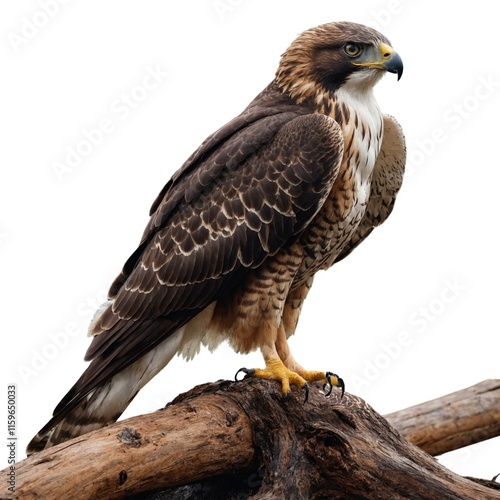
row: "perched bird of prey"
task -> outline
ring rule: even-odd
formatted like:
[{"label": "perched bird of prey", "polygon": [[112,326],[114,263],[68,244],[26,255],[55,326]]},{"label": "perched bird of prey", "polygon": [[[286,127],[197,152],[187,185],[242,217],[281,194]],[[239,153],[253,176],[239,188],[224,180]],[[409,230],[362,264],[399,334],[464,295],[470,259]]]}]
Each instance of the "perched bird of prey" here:
[{"label": "perched bird of prey", "polygon": [[109,290],[109,299],[96,314],[88,332],[94,337],[84,359],[92,362],[55,409],[53,417],[29,443],[28,454],[62,442],[116,421],[141,388],[179,352],[191,359],[203,344],[212,348],[227,340],[238,353],[261,349],[266,367],[241,370],[249,375],[279,381],[284,395],[289,394],[291,384],[307,389],[307,382],[322,381],[328,388],[345,386],[341,378],[329,372],[304,370],[293,358],[286,339],[294,333],[302,306],[317,271],[328,268],[346,256],[390,215],[401,184],[405,161],[405,142],[400,125],[390,116],[382,115],[373,95],[373,87],[386,72],[403,74],[402,60],[382,34],[363,25],[343,22],[322,25],[303,32],[282,55],[274,80],[239,115],[206,139],[163,188],[150,210],[151,217],[138,246]]}]

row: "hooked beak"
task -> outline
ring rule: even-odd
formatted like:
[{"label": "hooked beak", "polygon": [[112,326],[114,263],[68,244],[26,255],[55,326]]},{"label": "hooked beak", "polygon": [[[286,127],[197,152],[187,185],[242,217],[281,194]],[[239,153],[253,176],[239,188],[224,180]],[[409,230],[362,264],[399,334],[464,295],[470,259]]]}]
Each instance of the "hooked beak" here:
[{"label": "hooked beak", "polygon": [[400,79],[403,73],[403,63],[401,58],[389,45],[385,43],[381,43],[379,47],[380,53],[380,59],[373,62],[353,63],[357,65],[365,67],[385,70],[391,73],[396,73],[398,76],[398,80]]},{"label": "hooked beak", "polygon": [[395,52],[393,52],[393,53],[389,60],[388,60],[384,63],[384,67],[388,72],[393,73],[397,73],[398,77],[398,81],[399,81],[403,73],[403,63],[401,57]]}]

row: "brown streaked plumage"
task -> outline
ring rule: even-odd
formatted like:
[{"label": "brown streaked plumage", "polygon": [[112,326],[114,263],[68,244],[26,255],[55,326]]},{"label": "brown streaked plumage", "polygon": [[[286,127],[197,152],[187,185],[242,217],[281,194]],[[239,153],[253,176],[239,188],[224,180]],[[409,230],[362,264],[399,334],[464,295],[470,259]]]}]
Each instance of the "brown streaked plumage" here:
[{"label": "brown streaked plumage", "polygon": [[85,357],[91,364],[54,410],[54,416],[29,443],[28,453],[35,452],[115,421],[142,387],[179,352],[192,359],[201,343],[214,347],[226,339],[239,353],[261,348],[267,368],[243,371],[252,375],[279,380],[285,394],[292,384],[307,388],[306,381],[321,380],[344,388],[339,376],[303,369],[293,358],[286,339],[294,333],[304,301],[317,271],[327,268],[350,253],[363,239],[389,216],[401,184],[405,161],[405,146],[402,130],[393,118],[381,115],[372,93],[373,86],[386,71],[402,75],[402,61],[379,32],[354,23],[330,23],[307,31],[300,35],[283,54],[275,78],[242,113],[205,140],[165,186],[152,206],[151,217],[138,247],[110,288],[109,301],[98,311],[89,329],[93,339]]}]

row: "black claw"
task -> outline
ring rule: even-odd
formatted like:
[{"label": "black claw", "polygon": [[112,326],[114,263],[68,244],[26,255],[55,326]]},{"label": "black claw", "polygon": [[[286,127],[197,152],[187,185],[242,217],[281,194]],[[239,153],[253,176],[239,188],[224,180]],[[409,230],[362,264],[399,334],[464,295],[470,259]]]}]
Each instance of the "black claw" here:
[{"label": "black claw", "polygon": [[323,390],[327,390],[326,397],[327,395],[327,397],[331,395],[333,389],[333,385],[330,378],[335,377],[337,380],[337,384],[335,385],[341,389],[341,399],[344,395],[345,391],[345,385],[343,379],[338,376],[338,375],[331,372],[326,372],[325,377],[327,381],[323,386]]},{"label": "black claw", "polygon": [[309,394],[309,387],[307,383],[305,383],[305,385],[303,387],[305,391],[305,398],[303,404],[307,403]]},{"label": "black claw", "polygon": [[341,389],[341,399],[344,395],[345,389],[345,385],[343,379],[337,376],[338,382]]},{"label": "black claw", "polygon": [[331,381],[331,377],[332,373],[331,372],[327,372],[326,371],[325,376],[327,382],[323,385],[323,390],[326,391],[326,397],[330,396],[332,392],[333,388],[332,382]]},{"label": "black claw", "polygon": [[252,369],[242,368],[238,370],[235,375],[235,381],[239,381],[237,377],[238,377],[239,373],[242,372],[246,375],[251,376],[253,376],[255,372],[255,369]]}]

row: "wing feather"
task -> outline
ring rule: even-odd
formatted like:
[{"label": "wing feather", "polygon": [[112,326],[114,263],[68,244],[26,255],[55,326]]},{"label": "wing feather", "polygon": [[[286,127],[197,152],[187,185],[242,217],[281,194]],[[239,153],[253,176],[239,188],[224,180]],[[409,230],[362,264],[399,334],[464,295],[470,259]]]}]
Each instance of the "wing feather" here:
[{"label": "wing feather", "polygon": [[[147,236],[129,260],[130,267],[122,283],[116,288],[114,300],[94,324],[94,337],[85,358],[93,361],[58,407],[58,411],[66,413],[94,389],[154,348],[215,300],[231,291],[246,273],[298,236],[320,209],[333,185],[343,154],[343,140],[339,124],[325,115],[287,113],[260,118],[260,127],[249,126],[230,136],[211,153],[204,153],[195,167],[185,170],[183,175],[177,175],[154,214],[146,232]],[[259,135],[260,146],[246,147],[246,142],[255,142],[255,134]],[[228,159],[227,151],[231,151],[230,166],[223,164]],[[263,135],[259,132],[261,126],[269,131]],[[239,165],[233,164],[239,154]],[[189,185],[189,195],[183,196]],[[218,172],[206,173],[213,169]]]},{"label": "wing feather", "polygon": [[[236,284],[230,273],[240,274],[246,267],[257,267],[270,254],[276,253],[288,240],[302,231],[323,203],[336,174],[332,167],[339,159],[340,130],[334,121],[321,115],[308,115],[294,118],[279,128],[275,139],[264,145],[257,153],[244,159],[238,169],[226,168],[194,198],[180,202],[152,238],[124,285],[116,294],[113,310],[103,316],[98,326],[105,332],[109,313],[121,315],[122,303],[127,305],[127,319],[143,319],[145,311],[152,310],[142,303],[151,302],[157,296],[161,299],[164,315],[176,310],[205,307],[217,297],[206,295],[203,285],[207,280],[218,280],[226,275]],[[224,186],[238,184],[239,188],[225,189],[226,193],[232,193],[232,215],[225,209]],[[195,218],[198,226],[195,245],[190,227],[184,222]],[[317,147],[307,155],[302,152],[302,144],[317,141]],[[269,188],[269,172],[278,174],[273,188]],[[206,170],[214,159],[210,157],[199,167]],[[154,297],[145,296],[154,284]],[[336,138],[336,147],[332,148],[332,129]],[[130,294],[136,295],[131,309]],[[241,177],[248,179],[246,183],[239,184]],[[152,274],[157,274],[157,283],[151,278]],[[278,147],[282,156],[275,153]],[[192,265],[199,261],[204,265]],[[180,302],[179,295],[186,296]],[[239,136],[236,142],[243,142]],[[101,339],[95,338],[98,345]]]}]

